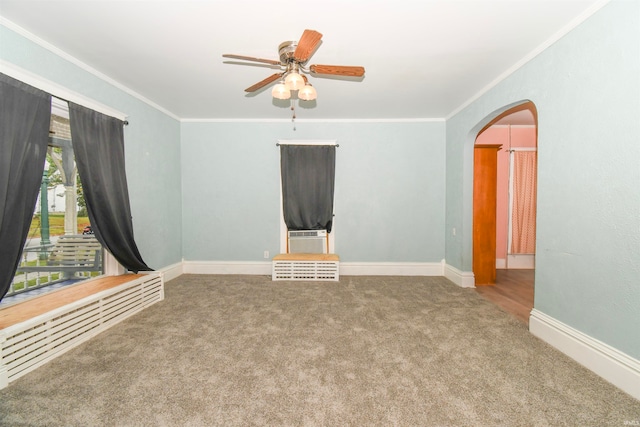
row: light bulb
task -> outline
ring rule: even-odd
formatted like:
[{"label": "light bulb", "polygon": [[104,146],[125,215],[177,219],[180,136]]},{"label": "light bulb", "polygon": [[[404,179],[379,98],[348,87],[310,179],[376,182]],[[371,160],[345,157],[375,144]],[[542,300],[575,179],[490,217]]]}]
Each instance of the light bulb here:
[{"label": "light bulb", "polygon": [[314,87],[310,84],[306,84],[304,87],[299,90],[298,97],[300,100],[309,101],[315,100],[317,97],[317,93]]},{"label": "light bulb", "polygon": [[286,87],[284,83],[281,81],[281,82],[275,85],[272,90],[272,96],[275,98],[283,100],[289,99],[291,96],[290,90]]},{"label": "light bulb", "polygon": [[291,72],[286,76],[285,80],[285,84],[289,90],[298,90],[303,87],[305,83],[303,78],[301,75],[296,72]]}]

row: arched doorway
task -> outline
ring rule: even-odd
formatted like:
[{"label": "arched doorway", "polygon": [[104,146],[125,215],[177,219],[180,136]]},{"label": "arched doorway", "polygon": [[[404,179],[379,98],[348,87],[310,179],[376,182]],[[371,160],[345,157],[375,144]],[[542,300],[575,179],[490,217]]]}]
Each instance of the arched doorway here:
[{"label": "arched doorway", "polygon": [[533,305],[535,254],[536,181],[537,163],[537,112],[534,104],[528,100],[495,115],[477,134],[474,149],[473,267],[478,292],[499,305],[526,323]]}]

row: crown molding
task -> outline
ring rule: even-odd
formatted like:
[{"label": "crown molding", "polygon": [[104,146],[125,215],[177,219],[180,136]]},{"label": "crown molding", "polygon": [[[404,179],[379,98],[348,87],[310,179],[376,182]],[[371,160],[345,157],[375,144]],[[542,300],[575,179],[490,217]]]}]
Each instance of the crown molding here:
[{"label": "crown molding", "polygon": [[[295,119],[295,123],[422,123],[441,122],[443,123],[447,120],[444,118],[403,118],[393,119],[359,119],[355,118],[351,119]],[[243,119],[229,119],[211,118],[185,118],[180,120],[181,122],[188,123],[292,123],[292,119],[271,119],[265,118]]]}]

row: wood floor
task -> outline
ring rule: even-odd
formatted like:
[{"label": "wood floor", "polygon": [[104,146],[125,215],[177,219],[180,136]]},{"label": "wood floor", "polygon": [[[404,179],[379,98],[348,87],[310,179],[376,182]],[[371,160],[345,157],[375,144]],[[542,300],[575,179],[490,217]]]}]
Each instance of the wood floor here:
[{"label": "wood floor", "polygon": [[497,305],[527,325],[528,325],[530,313],[533,307],[534,297],[534,280],[535,270],[531,269],[498,269],[496,272],[496,285],[477,286],[476,290],[481,296]]}]

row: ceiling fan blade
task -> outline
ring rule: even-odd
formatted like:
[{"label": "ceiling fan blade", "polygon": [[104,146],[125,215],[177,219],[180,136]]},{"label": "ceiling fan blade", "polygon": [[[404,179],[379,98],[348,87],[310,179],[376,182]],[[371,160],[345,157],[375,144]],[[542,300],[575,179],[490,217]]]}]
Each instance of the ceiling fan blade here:
[{"label": "ceiling fan blade", "polygon": [[355,77],[360,77],[364,75],[365,71],[364,67],[358,66],[348,66],[326,65],[316,65],[318,64],[309,66],[311,73],[318,74],[323,74],[344,76]]},{"label": "ceiling fan blade", "polygon": [[238,59],[248,61],[259,62],[274,65],[281,65],[279,61],[267,59],[251,57],[238,55],[230,54],[223,54],[222,56],[226,58]]},{"label": "ceiling fan blade", "polygon": [[229,60],[223,61],[224,64],[239,65],[253,67],[267,68],[268,69],[282,70],[283,67],[280,65],[274,65],[262,63],[252,62],[235,61]]},{"label": "ceiling fan blade", "polygon": [[294,53],[294,57],[298,62],[303,63],[307,61],[311,56],[318,46],[322,38],[322,34],[314,30],[305,29],[297,45],[296,49]]},{"label": "ceiling fan blade", "polygon": [[245,92],[253,92],[277,80],[282,77],[284,73],[276,73],[253,85],[245,89]]}]

